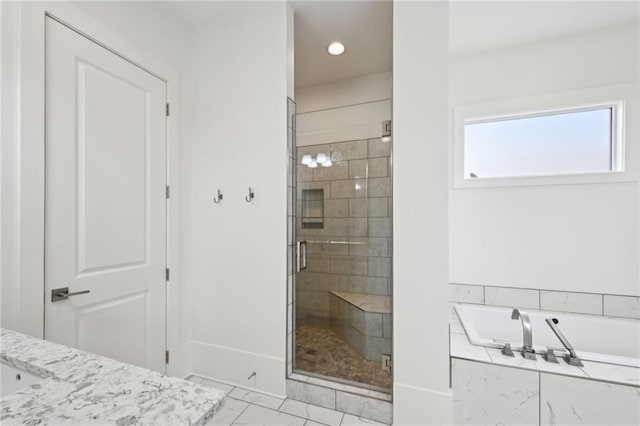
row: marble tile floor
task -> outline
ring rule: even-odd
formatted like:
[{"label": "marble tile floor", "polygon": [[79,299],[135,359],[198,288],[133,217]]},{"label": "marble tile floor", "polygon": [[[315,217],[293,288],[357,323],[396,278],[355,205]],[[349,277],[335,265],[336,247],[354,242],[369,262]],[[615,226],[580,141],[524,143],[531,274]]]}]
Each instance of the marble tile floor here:
[{"label": "marble tile floor", "polygon": [[299,325],[296,329],[296,358],[295,369],[312,373],[349,380],[390,390],[392,381],[391,373],[382,369],[381,362],[371,361],[364,358],[349,346],[330,329],[311,325]]},{"label": "marble tile floor", "polygon": [[224,391],[226,395],[223,406],[206,425],[252,425],[315,426],[334,426],[385,425],[380,423],[322,407],[309,404],[287,398],[280,398],[255,392],[193,375],[187,379],[205,386],[210,386]]}]

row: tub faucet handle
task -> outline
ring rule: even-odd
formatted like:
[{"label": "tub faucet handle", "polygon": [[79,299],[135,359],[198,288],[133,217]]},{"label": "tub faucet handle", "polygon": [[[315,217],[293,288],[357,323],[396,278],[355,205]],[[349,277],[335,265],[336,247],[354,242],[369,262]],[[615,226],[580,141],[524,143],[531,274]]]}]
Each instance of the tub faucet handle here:
[{"label": "tub faucet handle", "polygon": [[554,351],[555,351],[555,348],[549,347],[547,347],[547,351],[542,356],[545,361],[553,363],[558,363],[558,361]]},{"label": "tub faucet handle", "polygon": [[514,355],[513,351],[511,347],[511,343],[507,342],[505,342],[501,350],[501,353],[506,356],[514,357]]}]

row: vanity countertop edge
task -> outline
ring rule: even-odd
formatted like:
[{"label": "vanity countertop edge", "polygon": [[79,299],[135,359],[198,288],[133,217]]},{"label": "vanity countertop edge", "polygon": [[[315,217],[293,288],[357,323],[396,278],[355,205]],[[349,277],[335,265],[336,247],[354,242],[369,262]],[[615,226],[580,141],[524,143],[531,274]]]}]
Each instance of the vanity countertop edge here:
[{"label": "vanity countertop edge", "polygon": [[176,424],[203,425],[221,408],[224,397],[223,391],[108,358],[6,329],[0,328],[0,361],[41,378],[41,382],[4,396],[0,401],[0,421],[4,424],[81,424],[92,423],[126,425],[135,424]]}]

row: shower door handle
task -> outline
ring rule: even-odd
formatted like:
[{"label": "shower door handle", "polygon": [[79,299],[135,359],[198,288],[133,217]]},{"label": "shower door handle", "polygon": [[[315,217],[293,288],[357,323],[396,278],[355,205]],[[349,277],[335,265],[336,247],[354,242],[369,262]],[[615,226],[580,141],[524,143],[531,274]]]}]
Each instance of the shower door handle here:
[{"label": "shower door handle", "polygon": [[307,241],[298,241],[296,247],[297,254],[296,256],[297,262],[296,268],[298,273],[299,272],[307,268]]}]

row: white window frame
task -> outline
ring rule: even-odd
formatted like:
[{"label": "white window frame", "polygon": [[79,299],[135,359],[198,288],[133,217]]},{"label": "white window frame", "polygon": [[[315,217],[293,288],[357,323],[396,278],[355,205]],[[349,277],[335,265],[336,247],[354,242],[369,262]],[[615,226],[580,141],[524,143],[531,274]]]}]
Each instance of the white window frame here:
[{"label": "white window frame", "polygon": [[[627,114],[627,98],[637,91],[637,85],[629,84],[591,88],[568,92],[522,98],[515,98],[487,103],[457,106],[453,110],[453,125],[452,182],[454,188],[494,187],[611,182],[635,181],[625,169],[625,114]],[[573,172],[502,177],[468,178],[464,176],[464,143],[465,125],[504,120],[554,115],[560,113],[578,112],[602,109],[612,107],[611,136],[612,162],[610,171],[577,173]]]}]

